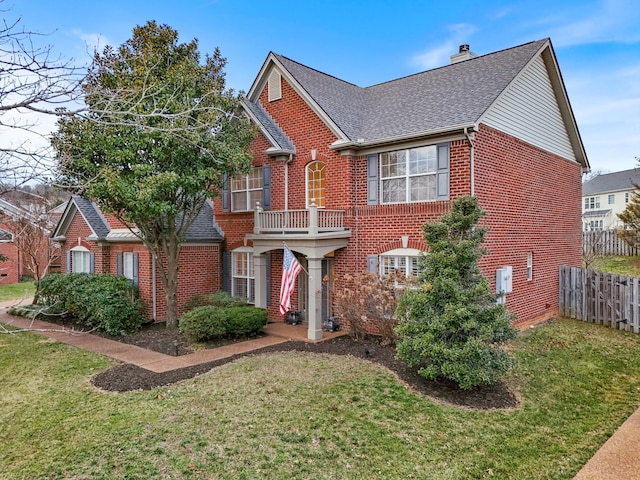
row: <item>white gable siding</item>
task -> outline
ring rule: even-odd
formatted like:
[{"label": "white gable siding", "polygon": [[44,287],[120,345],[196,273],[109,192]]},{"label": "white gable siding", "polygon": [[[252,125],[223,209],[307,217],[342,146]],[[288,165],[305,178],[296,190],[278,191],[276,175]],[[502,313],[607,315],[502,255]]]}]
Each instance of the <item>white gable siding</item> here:
[{"label": "white gable siding", "polygon": [[509,134],[526,142],[567,159],[576,160],[551,83],[546,67],[542,58],[538,56],[501,95],[485,114],[481,120],[482,123]]}]

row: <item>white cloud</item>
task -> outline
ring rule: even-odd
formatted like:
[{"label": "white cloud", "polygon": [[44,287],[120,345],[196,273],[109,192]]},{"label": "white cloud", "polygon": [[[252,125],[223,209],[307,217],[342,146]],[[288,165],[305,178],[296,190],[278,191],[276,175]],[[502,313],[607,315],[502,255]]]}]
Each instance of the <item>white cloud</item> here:
[{"label": "white cloud", "polygon": [[449,57],[458,52],[459,45],[468,42],[468,38],[477,30],[474,26],[469,24],[453,24],[446,27],[449,31],[448,37],[440,44],[421,53],[414,55],[411,60],[411,64],[423,70],[429,69],[446,65],[449,63]]},{"label": "white cloud", "polygon": [[111,41],[106,37],[98,33],[86,33],[78,29],[74,29],[72,32],[73,35],[83,41],[84,45],[88,54],[92,55],[94,51],[102,51],[106,45],[112,45]]},{"label": "white cloud", "polygon": [[544,27],[544,32],[538,35],[541,37],[550,36],[556,46],[568,46],[595,43],[615,42],[620,43],[632,43],[640,41],[640,30],[638,26],[640,19],[640,11],[637,7],[636,0],[602,0],[595,3],[556,9],[555,13],[536,22],[539,27]]},{"label": "white cloud", "polygon": [[611,171],[617,171],[635,167],[635,158],[640,156],[640,137],[637,132],[640,121],[640,64],[620,65],[618,69],[610,68],[592,68],[579,72],[567,71],[567,87],[578,124],[592,169],[605,169]]}]

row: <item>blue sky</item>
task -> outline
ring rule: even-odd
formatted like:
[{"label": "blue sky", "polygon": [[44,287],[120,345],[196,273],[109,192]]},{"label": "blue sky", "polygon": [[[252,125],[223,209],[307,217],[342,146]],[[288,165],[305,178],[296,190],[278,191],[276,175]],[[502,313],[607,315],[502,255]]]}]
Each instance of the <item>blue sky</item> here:
[{"label": "blue sky", "polygon": [[25,29],[50,34],[37,40],[53,46],[54,51],[81,64],[88,62],[90,51],[97,45],[119,45],[130,38],[133,27],[152,19],[169,25],[178,31],[182,42],[198,37],[201,53],[210,52],[217,46],[227,59],[227,87],[248,91],[269,51],[273,51],[316,69],[364,87],[446,64],[461,44],[468,43],[474,53],[481,55],[547,37],[551,38],[592,169],[602,171],[617,171],[636,167],[636,157],[640,157],[640,11],[635,0],[528,0],[505,2],[496,0],[443,2],[396,0],[385,1],[287,0],[256,1],[240,0],[111,0],[104,2],[69,0],[4,0],[5,18],[20,17]]}]

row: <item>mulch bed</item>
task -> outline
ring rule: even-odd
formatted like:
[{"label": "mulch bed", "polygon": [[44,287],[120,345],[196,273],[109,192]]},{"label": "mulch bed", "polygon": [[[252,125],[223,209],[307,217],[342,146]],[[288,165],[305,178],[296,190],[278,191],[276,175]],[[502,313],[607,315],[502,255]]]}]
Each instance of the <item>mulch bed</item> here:
[{"label": "mulch bed", "polygon": [[[517,396],[501,383],[491,386],[464,391],[457,388],[453,383],[445,381],[430,381],[419,375],[416,369],[409,368],[395,358],[395,351],[393,347],[381,345],[377,336],[358,341],[347,335],[316,343],[309,343],[298,341],[291,341],[216,361],[162,373],[157,373],[129,364],[122,364],[92,377],[92,384],[105,391],[122,392],[138,390],[147,390],[195,377],[216,367],[248,355],[260,355],[276,352],[293,351],[342,355],[349,355],[377,363],[389,369],[411,388],[440,402],[475,409],[508,409],[517,407],[519,403]],[[190,342],[175,330],[166,329],[161,323],[143,328],[141,332],[134,335],[110,338],[170,355],[191,353]],[[204,348],[215,348],[223,343],[206,344]]]}]

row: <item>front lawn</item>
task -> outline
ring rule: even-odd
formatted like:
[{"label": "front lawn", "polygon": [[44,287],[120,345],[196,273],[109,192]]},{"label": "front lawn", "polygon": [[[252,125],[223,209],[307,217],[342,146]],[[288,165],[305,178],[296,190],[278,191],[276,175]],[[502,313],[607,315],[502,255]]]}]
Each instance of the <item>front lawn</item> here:
[{"label": "front lawn", "polygon": [[99,392],[88,383],[88,377],[114,365],[111,360],[27,333],[0,336],[0,445],[0,461],[4,479],[72,478],[185,479],[358,479],[362,478],[477,479],[570,479],[640,403],[640,336],[572,320],[561,320],[529,331],[512,345],[519,365],[507,382],[521,396],[521,407],[513,410],[474,411],[436,403],[407,389],[386,369],[357,358],[293,352],[246,357],[179,384],[149,391],[118,394]]},{"label": "front lawn", "polygon": [[0,284],[0,302],[4,301],[15,300],[19,300],[25,298],[29,298],[33,296],[35,292],[35,282],[21,282],[23,283],[11,284]]}]

